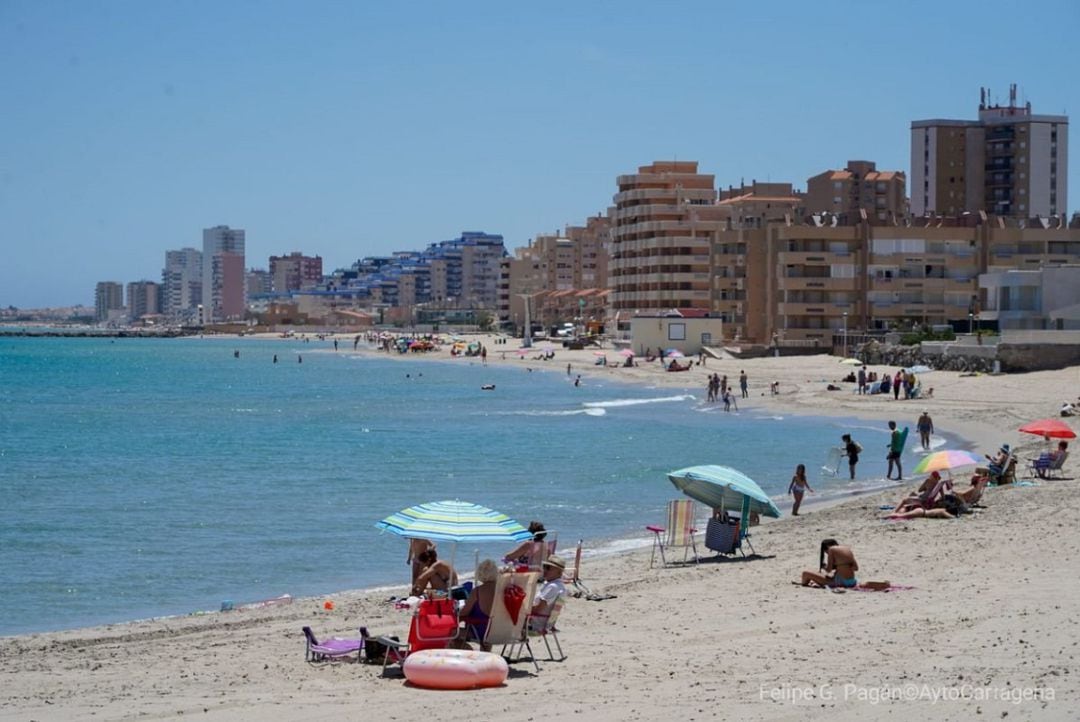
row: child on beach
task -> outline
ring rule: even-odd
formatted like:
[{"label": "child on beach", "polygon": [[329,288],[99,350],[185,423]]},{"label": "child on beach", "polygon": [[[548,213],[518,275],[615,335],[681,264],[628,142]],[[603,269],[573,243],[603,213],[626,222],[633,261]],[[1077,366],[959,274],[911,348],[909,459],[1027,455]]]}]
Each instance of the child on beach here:
[{"label": "child on beach", "polygon": [[804,464],[799,464],[796,469],[795,473],[789,486],[788,493],[795,497],[791,514],[797,517],[805,492],[809,491],[813,494],[813,490],[809,487]]}]

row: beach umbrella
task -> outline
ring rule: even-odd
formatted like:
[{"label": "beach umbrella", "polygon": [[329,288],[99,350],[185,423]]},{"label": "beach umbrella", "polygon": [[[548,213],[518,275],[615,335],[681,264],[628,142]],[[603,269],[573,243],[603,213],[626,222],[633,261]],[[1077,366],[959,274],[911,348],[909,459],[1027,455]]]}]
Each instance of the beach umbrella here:
[{"label": "beach umbrella", "polygon": [[961,450],[943,450],[929,454],[922,459],[912,472],[916,474],[945,471],[951,475],[952,471],[960,468],[976,466],[984,462],[982,460],[969,452]]},{"label": "beach umbrella", "polygon": [[421,504],[404,509],[376,523],[376,527],[402,537],[426,539],[436,541],[479,543],[513,541],[519,542],[532,539],[533,534],[520,524],[506,515],[483,506],[467,502],[449,500]]},{"label": "beach umbrella", "polygon": [[860,359],[854,358],[844,358],[839,361],[840,364],[851,365],[863,365],[863,363]]},{"label": "beach umbrella", "polygon": [[619,352],[619,354],[624,357],[631,358],[635,356],[634,352],[629,349],[624,349]]},{"label": "beach umbrella", "polygon": [[1078,436],[1066,423],[1056,419],[1043,419],[1030,422],[1020,427],[1019,430],[1021,432],[1045,437],[1063,439],[1073,439]]},{"label": "beach umbrella", "polygon": [[683,353],[677,349],[672,348],[664,351],[664,356],[670,358],[678,358],[685,357]]},{"label": "beach umbrella", "polygon": [[673,485],[687,496],[713,508],[740,512],[743,518],[741,527],[745,530],[749,514],[755,512],[762,515],[777,518],[781,517],[781,512],[755,481],[733,468],[717,465],[699,465],[670,472],[666,475]]},{"label": "beach umbrella", "polygon": [[606,356],[606,352],[604,351],[593,351],[593,355],[595,356],[602,357]]}]

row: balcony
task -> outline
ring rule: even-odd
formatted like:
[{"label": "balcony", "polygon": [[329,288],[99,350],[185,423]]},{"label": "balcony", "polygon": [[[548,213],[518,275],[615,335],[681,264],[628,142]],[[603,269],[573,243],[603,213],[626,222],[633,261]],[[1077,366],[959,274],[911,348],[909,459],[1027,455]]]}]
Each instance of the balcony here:
[{"label": "balcony", "polygon": [[821,303],[800,303],[785,302],[777,304],[777,308],[780,315],[802,316],[818,316],[842,319],[846,311],[849,317],[849,322],[852,322],[853,314],[853,306],[848,304],[839,305],[831,302]]},{"label": "balcony", "polygon": [[852,264],[855,259],[854,253],[850,252],[839,253],[821,252],[786,251],[777,253],[777,262],[783,265],[819,265]]},{"label": "balcony", "polygon": [[853,278],[807,277],[786,277],[782,276],[777,278],[777,289],[784,291],[814,290],[819,291],[855,291],[857,287],[857,281]]}]

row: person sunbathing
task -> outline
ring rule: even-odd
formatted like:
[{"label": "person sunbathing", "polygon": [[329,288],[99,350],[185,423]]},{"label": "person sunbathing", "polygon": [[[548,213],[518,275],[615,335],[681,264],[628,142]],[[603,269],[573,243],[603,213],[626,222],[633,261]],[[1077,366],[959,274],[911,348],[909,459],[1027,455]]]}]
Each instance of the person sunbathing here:
[{"label": "person sunbathing", "polygon": [[938,508],[926,509],[921,507],[917,507],[904,511],[898,511],[886,517],[889,520],[903,520],[919,518],[938,519],[955,519],[956,517],[943,508]]},{"label": "person sunbathing", "polygon": [[976,474],[971,477],[971,484],[968,489],[961,491],[954,491],[953,494],[958,497],[969,506],[973,506],[979,502],[986,487],[990,481],[990,476]]},{"label": "person sunbathing", "polygon": [[495,562],[490,559],[484,559],[477,567],[475,579],[477,583],[473,588],[466,599],[460,615],[465,624],[464,633],[465,641],[475,641],[480,642],[482,651],[490,651],[490,645],[484,643],[486,632],[494,602],[496,583],[499,571]]},{"label": "person sunbathing", "polygon": [[[828,588],[834,587],[853,588],[858,584],[855,574],[859,568],[858,564],[850,547],[840,545],[835,539],[826,539],[821,542],[818,572],[803,571],[801,575],[801,585]],[[819,572],[823,570],[825,574]]]},{"label": "person sunbathing", "polygon": [[901,512],[916,508],[932,508],[939,502],[946,491],[952,489],[952,480],[942,479],[939,471],[934,471],[924,480],[915,493],[903,499],[896,507],[897,512]]},{"label": "person sunbathing", "polygon": [[450,564],[445,561],[438,560],[435,548],[430,548],[418,556],[418,560],[425,565],[424,569],[413,584],[411,592],[414,597],[427,592],[430,587],[432,595],[448,596],[452,587],[457,585],[458,581],[457,574]]},{"label": "person sunbathing", "polygon": [[545,540],[547,532],[542,522],[534,520],[530,522],[527,530],[533,534],[533,539],[522,543],[504,557],[505,561],[524,568],[525,572],[531,567],[539,567],[546,555],[547,546]]}]

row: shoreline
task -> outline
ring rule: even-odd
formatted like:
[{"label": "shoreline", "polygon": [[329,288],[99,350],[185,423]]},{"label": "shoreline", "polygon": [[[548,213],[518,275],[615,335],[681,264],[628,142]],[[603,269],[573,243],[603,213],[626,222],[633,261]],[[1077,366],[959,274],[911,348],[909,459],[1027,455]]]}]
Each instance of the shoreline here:
[{"label": "shoreline", "polygon": [[[1080,619],[1080,604],[1059,581],[1080,574],[1080,511],[1076,459],[1069,459],[1062,481],[989,489],[977,514],[955,521],[884,521],[879,506],[896,500],[897,487],[812,504],[813,494],[804,501],[805,514],[762,524],[751,531],[756,556],[649,569],[649,540],[639,548],[585,557],[581,579],[595,592],[617,595],[603,602],[570,599],[559,626],[565,662],[546,661],[542,642],[533,645],[542,669],[536,676],[530,663],[515,664],[504,688],[444,694],[411,688],[362,664],[304,665],[301,625],[311,625],[317,635],[353,636],[362,624],[374,633],[403,634],[408,619],[385,601],[401,584],[296,599],[279,607],[164,618],[0,638],[0,719],[171,718],[196,714],[218,719],[338,719],[379,707],[409,705],[410,714],[436,714],[445,719],[529,719],[552,684],[559,685],[561,710],[600,720],[735,717],[746,719],[805,719],[823,714],[850,720],[895,713],[947,720],[980,714],[1066,719],[1080,703],[1080,686],[1069,676]],[[892,417],[911,427],[923,405],[824,390],[825,384],[847,372],[827,357],[708,361],[705,368],[672,375],[655,368],[613,369],[588,366],[593,353],[557,350],[555,362],[525,362],[561,374],[569,361],[586,384],[600,379],[653,388],[692,388],[714,369],[733,378],[745,367],[754,392],[779,379],[782,394],[753,396],[755,410],[782,415],[849,417],[875,423]],[[998,377],[962,377],[952,372],[933,372],[934,398],[923,401],[939,427],[984,453],[1007,441],[1025,456],[1042,448],[1042,440],[1015,432],[1025,420],[1053,416],[1061,391],[1080,381],[1080,366],[1060,371]],[[801,570],[816,567],[818,542],[828,536],[851,545],[861,565],[859,576],[911,588],[893,593],[832,594],[790,586]],[[986,689],[1053,690],[1053,698],[939,702],[887,697],[872,702],[845,694],[848,685],[871,691],[911,684]],[[439,360],[439,355],[385,354],[392,359]],[[804,687],[814,691],[809,703],[791,695]],[[334,611],[321,609],[327,597],[336,602]],[[649,702],[664,698],[663,710]]]},{"label": "shoreline", "polygon": [[[676,390],[685,393],[695,393],[696,389],[680,382],[686,375],[666,373],[651,367],[634,367],[636,374],[629,378],[618,377],[623,370],[592,365],[593,350],[571,351],[557,347],[554,361],[500,357],[502,353],[516,354],[516,347],[499,350],[489,355],[488,364],[492,366],[530,368],[535,372],[562,374],[568,358],[575,373],[586,379],[600,379],[622,385],[627,388]],[[312,346],[304,349],[304,354],[336,354],[427,363],[465,363],[482,365],[478,357],[449,357],[448,346],[436,352],[402,354],[384,351],[363,343],[354,351],[344,345],[336,352],[331,345],[334,340],[351,342],[357,334],[324,334],[321,340],[314,334],[283,337],[275,333],[240,336],[216,335],[183,335],[185,339],[239,342],[250,341],[299,342]],[[772,397],[762,394],[749,400],[762,405],[749,407],[742,413],[774,414],[781,412],[789,416],[835,418],[847,418],[857,421],[885,421],[892,417],[885,411],[863,415],[853,413],[850,409],[812,407],[805,404],[792,408],[783,403],[782,396]],[[171,621],[225,614],[222,610],[211,608],[73,627],[0,635],[0,641],[55,634],[109,630],[126,625]],[[804,511],[820,511],[859,501],[871,495],[891,494],[917,480],[909,474],[903,480],[840,492],[822,499],[810,493],[803,501]],[[636,554],[651,545],[651,540],[629,535],[601,539],[598,545],[584,548],[583,556],[589,560]],[[378,583],[372,586],[328,591],[324,593],[292,597],[293,601],[313,602],[334,597],[369,597],[391,592],[405,585]],[[960,446],[974,448],[980,444],[977,437],[990,438],[978,425],[965,423],[952,436],[961,440]],[[770,525],[790,521],[791,498],[786,494],[773,500],[785,515],[780,519],[763,519],[762,524]],[[469,337],[489,345],[497,334],[476,334]],[[885,481],[875,476],[856,480],[866,483]],[[736,365],[771,359],[750,359],[729,362]],[[710,359],[715,366],[705,366],[709,371],[721,362]],[[787,357],[788,362],[807,357]],[[849,369],[845,366],[838,370],[846,373]],[[813,472],[817,465],[808,464]]]}]

